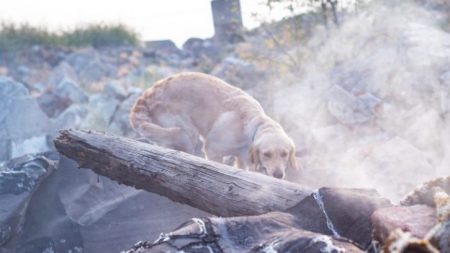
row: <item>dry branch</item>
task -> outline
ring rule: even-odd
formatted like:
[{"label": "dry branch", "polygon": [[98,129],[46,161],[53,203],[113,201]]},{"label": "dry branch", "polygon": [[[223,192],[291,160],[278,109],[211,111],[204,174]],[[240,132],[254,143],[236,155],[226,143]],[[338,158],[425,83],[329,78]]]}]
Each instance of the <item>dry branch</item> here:
[{"label": "dry branch", "polygon": [[242,170],[210,161],[181,152],[172,150],[122,137],[118,137],[96,132],[75,130],[63,130],[55,141],[55,145],[59,152],[76,161],[81,168],[89,168],[99,174],[110,178],[121,183],[165,196],[175,201],[186,204],[219,216],[251,215],[284,210],[293,206],[312,192],[299,185],[252,172]]}]

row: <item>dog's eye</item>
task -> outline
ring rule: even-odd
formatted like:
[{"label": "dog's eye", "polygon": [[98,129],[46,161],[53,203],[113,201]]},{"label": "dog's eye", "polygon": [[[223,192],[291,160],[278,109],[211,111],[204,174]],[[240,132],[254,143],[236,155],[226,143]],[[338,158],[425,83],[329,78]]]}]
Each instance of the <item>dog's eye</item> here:
[{"label": "dog's eye", "polygon": [[265,158],[271,158],[272,154],[269,152],[264,152],[263,154]]},{"label": "dog's eye", "polygon": [[287,156],[287,152],[282,152],[281,154],[281,158],[282,156],[283,158]]}]

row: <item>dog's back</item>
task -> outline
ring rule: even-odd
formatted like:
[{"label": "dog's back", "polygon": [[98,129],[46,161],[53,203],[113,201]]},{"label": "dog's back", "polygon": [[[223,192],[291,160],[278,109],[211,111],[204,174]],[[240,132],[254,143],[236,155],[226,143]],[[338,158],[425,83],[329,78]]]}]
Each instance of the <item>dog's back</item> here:
[{"label": "dog's back", "polygon": [[205,137],[211,129],[219,117],[226,111],[246,110],[245,108],[253,110],[257,109],[262,111],[258,103],[240,89],[236,88],[219,79],[209,75],[198,73],[188,72],[172,76],[159,81],[145,92],[136,102],[130,113],[130,121],[133,128],[143,136],[147,137],[165,146],[191,153],[198,153],[201,145],[199,140],[200,136]]}]

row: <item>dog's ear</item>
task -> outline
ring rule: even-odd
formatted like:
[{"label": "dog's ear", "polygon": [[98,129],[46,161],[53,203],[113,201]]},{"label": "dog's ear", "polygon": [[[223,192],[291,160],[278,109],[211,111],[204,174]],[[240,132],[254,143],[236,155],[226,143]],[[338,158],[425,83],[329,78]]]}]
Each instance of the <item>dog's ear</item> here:
[{"label": "dog's ear", "polygon": [[292,170],[297,171],[299,170],[299,168],[297,164],[295,153],[295,149],[294,149],[290,151],[289,155],[288,168]]},{"label": "dog's ear", "polygon": [[259,158],[259,152],[258,148],[254,145],[251,145],[250,152],[250,158],[251,163],[250,170],[255,171],[259,170],[260,163]]}]

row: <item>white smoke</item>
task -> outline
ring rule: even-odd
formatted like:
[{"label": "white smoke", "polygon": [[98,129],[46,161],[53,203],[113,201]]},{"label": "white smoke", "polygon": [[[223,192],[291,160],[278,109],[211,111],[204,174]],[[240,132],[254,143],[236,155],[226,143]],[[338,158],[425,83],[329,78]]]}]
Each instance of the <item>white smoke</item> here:
[{"label": "white smoke", "polygon": [[274,99],[273,114],[283,125],[296,142],[301,156],[300,161],[303,167],[303,173],[296,181],[311,186],[374,187],[384,196],[397,200],[417,185],[432,178],[450,174],[450,140],[449,129],[450,88],[450,59],[450,35],[440,28],[441,17],[435,12],[407,3],[377,4],[346,18],[339,28],[318,30],[307,45],[301,45],[296,49],[302,52],[301,73],[295,80],[282,80],[286,83],[295,83],[277,91]]}]

